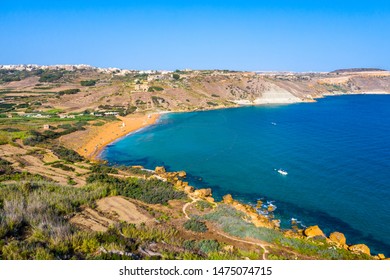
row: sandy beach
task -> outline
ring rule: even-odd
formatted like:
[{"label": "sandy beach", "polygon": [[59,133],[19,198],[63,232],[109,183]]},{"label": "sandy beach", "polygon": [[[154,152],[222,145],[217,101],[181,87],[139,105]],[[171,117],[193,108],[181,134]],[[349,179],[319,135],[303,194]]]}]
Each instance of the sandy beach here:
[{"label": "sandy beach", "polygon": [[80,148],[76,151],[83,156],[89,159],[95,160],[104,147],[117,139],[126,135],[132,132],[153,124],[158,120],[160,114],[154,113],[147,115],[139,115],[122,117],[118,117],[119,121],[112,122],[100,127],[97,133],[91,136],[91,138],[86,140],[84,144]]}]

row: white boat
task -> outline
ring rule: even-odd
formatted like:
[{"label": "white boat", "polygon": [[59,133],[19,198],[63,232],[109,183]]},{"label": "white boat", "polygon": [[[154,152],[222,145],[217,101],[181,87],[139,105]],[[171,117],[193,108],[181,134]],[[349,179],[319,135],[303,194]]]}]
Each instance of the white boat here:
[{"label": "white boat", "polygon": [[288,175],[288,172],[282,169],[278,169],[277,172],[282,175],[284,176]]}]

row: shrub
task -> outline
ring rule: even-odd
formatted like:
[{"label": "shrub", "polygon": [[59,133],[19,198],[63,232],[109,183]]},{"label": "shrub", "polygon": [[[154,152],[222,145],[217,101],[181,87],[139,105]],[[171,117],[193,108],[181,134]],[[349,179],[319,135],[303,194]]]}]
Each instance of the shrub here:
[{"label": "shrub", "polygon": [[96,164],[92,166],[91,167],[91,172],[96,173],[100,173],[105,174],[109,173],[114,174],[118,174],[118,170],[112,167],[102,164]]},{"label": "shrub", "polygon": [[203,210],[208,209],[212,208],[212,204],[209,202],[202,200],[200,200],[196,203],[195,207],[201,211],[205,211]]},{"label": "shrub", "polygon": [[1,158],[0,159],[0,175],[7,174],[11,174],[13,172],[13,168],[11,163]]},{"label": "shrub", "polygon": [[173,73],[172,76],[173,79],[178,80],[180,79],[180,75],[176,73]]},{"label": "shrub", "polygon": [[52,70],[47,70],[43,72],[40,77],[39,82],[53,82],[58,80],[62,78],[64,74],[64,71]]},{"label": "shrub", "polygon": [[148,88],[148,92],[163,91],[164,89],[164,88],[157,86],[152,86]]},{"label": "shrub", "polygon": [[109,186],[112,192],[114,192],[117,194],[136,199],[143,201],[147,203],[156,204],[167,204],[168,201],[174,199],[182,199],[186,197],[186,194],[184,192],[175,190],[172,184],[168,182],[161,181],[156,179],[146,180],[135,178],[120,179],[106,174],[99,173],[95,173],[90,175],[87,179],[88,183],[96,182],[103,183]]},{"label": "shrub", "polygon": [[207,254],[212,252],[216,252],[220,250],[221,248],[221,247],[218,241],[214,240],[205,239],[203,240],[199,240],[201,241],[197,242],[197,249],[198,247],[200,251],[205,253]]},{"label": "shrub", "polygon": [[80,82],[81,86],[95,86],[97,81],[98,80],[85,80]]},{"label": "shrub", "polygon": [[75,168],[65,165],[61,163],[56,163],[51,165],[52,167],[61,169],[65,171],[75,171]]},{"label": "shrub", "polygon": [[62,146],[58,146],[58,147],[53,148],[53,153],[60,158],[67,161],[72,162],[78,162],[83,161],[83,157],[81,156],[76,152],[72,150],[66,148]]},{"label": "shrub", "polygon": [[66,89],[68,90],[63,90],[58,92],[59,95],[71,94],[75,94],[81,91],[79,90],[81,89]]},{"label": "shrub", "polygon": [[188,230],[196,232],[205,232],[207,231],[207,227],[205,223],[196,219],[191,219],[187,221],[186,221],[183,226],[186,230]]}]

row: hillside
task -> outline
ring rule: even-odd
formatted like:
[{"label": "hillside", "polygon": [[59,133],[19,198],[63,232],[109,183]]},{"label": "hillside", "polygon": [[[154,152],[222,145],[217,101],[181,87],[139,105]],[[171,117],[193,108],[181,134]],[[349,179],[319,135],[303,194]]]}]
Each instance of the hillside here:
[{"label": "hillside", "polygon": [[[326,237],[318,227],[300,228],[294,223],[290,229],[280,229],[278,220],[274,219],[272,213],[275,209],[265,207],[261,200],[255,207],[243,204],[227,194],[221,202],[215,202],[210,189],[196,190],[186,182],[186,172],[167,172],[163,166],[147,171],[141,167],[109,166],[93,158],[100,147],[91,144],[92,153],[85,147],[93,140],[102,141],[104,134],[110,133],[110,141],[138,127],[135,122],[143,126],[155,120],[152,114],[167,111],[182,111],[205,110],[252,104],[310,102],[325,95],[360,93],[390,93],[390,72],[376,71],[333,73],[260,73],[228,71],[137,71],[97,68],[84,65],[47,66],[22,65],[0,67],[0,259],[385,259],[383,255],[373,256],[364,244],[349,244],[342,233],[334,233]],[[270,213],[267,217],[257,213],[259,208]]]}]

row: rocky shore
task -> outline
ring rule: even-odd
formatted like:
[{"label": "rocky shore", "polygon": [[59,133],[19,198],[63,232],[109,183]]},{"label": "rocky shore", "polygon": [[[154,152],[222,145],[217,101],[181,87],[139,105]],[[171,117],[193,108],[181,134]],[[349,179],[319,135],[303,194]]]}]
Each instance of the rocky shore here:
[{"label": "rocky shore", "polygon": [[[191,198],[197,200],[204,200],[215,205],[222,204],[228,205],[245,214],[245,221],[252,224],[257,227],[267,228],[275,230],[282,233],[287,237],[296,238],[304,240],[317,239],[322,239],[326,241],[326,243],[337,248],[348,250],[357,254],[365,254],[371,256],[375,259],[380,260],[390,260],[383,254],[371,255],[371,250],[366,244],[348,244],[345,235],[340,232],[333,232],[327,237],[318,225],[313,225],[303,229],[299,229],[297,225],[293,222],[291,228],[283,229],[280,226],[280,220],[274,218],[273,211],[274,213],[275,207],[271,205],[266,206],[265,212],[259,213],[258,209],[263,209],[264,205],[261,200],[257,201],[256,207],[234,200],[231,194],[226,194],[220,202],[216,202],[212,194],[211,188],[196,189],[187,182],[185,180],[187,174],[185,171],[167,172],[164,166],[157,166],[153,172],[155,178],[173,183],[178,190],[182,190]],[[134,168],[144,169],[144,166],[131,166]]]}]

